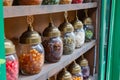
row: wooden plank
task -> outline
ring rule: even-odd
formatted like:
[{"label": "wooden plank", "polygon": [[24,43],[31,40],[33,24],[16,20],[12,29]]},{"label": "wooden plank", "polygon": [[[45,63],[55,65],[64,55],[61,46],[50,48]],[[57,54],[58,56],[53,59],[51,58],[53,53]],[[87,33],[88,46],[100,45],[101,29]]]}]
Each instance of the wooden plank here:
[{"label": "wooden plank", "polygon": [[17,17],[31,15],[45,14],[52,13],[61,12],[66,11],[77,10],[84,9],[93,8],[97,7],[97,2],[92,2],[94,3],[89,3],[77,4],[73,4],[59,5],[47,5],[35,6],[31,5],[33,6],[8,6],[4,7],[4,18]]},{"label": "wooden plank", "polygon": [[91,40],[93,41],[84,44],[80,49],[76,49],[73,54],[69,55],[66,55],[62,56],[61,60],[59,62],[52,64],[54,63],[50,64],[46,64],[44,65],[42,70],[39,74],[27,76],[20,75],[19,80],[45,80],[50,77],[57,73],[58,72],[63,68],[70,64],[71,62],[78,58],[83,54],[87,52],[89,50],[94,46],[95,46],[96,42],[96,40]]}]

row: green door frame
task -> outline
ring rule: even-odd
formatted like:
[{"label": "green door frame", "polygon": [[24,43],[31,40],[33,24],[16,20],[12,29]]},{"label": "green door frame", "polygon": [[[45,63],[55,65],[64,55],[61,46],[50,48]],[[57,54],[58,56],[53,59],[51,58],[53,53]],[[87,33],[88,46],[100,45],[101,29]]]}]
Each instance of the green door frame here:
[{"label": "green door frame", "polygon": [[111,10],[110,29],[109,39],[108,48],[108,54],[107,67],[106,80],[120,80],[120,60],[119,62],[120,56],[120,42],[119,44],[120,40],[120,0],[112,0]]},{"label": "green door frame", "polygon": [[4,24],[3,11],[3,0],[0,0],[0,51],[1,49],[0,54],[0,79],[2,80],[6,80],[6,70],[5,67],[6,69],[5,64],[5,55],[4,42]]}]

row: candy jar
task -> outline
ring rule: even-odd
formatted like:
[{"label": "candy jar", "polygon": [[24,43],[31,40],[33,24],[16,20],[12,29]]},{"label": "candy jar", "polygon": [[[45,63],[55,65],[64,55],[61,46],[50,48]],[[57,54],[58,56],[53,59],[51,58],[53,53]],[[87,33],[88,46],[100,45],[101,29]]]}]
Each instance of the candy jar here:
[{"label": "candy jar", "polygon": [[81,67],[84,80],[89,80],[90,78],[89,79],[90,74],[90,70],[87,59],[86,60],[83,56],[82,59],[80,63]]},{"label": "candy jar", "polygon": [[83,0],[72,0],[73,5],[74,4],[83,3]]},{"label": "candy jar", "polygon": [[22,74],[31,74],[29,75],[33,74],[36,74],[40,72],[44,63],[44,51],[43,47],[41,43],[41,38],[39,34],[37,33],[39,32],[34,31],[32,25],[33,20],[33,16],[28,16],[27,19],[29,25],[27,30],[21,35],[19,40],[20,46],[20,51],[18,55],[19,55],[20,70]]},{"label": "candy jar", "polygon": [[71,76],[70,72],[67,71],[65,67],[57,76],[57,80],[73,80],[72,78],[72,74]]},{"label": "candy jar", "polygon": [[28,0],[30,1],[26,0],[18,0],[19,4],[22,5],[40,5],[41,4],[43,0]]},{"label": "candy jar", "polygon": [[86,16],[85,21],[84,19],[84,24],[85,36],[85,41],[87,42],[92,40],[93,38],[94,32],[94,28],[92,22],[92,20],[89,16],[88,18],[87,10],[85,10]]},{"label": "candy jar", "polygon": [[66,11],[64,17],[65,15],[65,22],[59,26],[59,30],[61,31],[63,40],[63,54],[65,55],[72,54],[74,52],[75,48],[75,36],[73,30],[74,32],[74,29],[72,25],[72,24],[69,23],[67,19],[67,13]]},{"label": "candy jar", "polygon": [[71,4],[72,0],[60,0],[60,4]]},{"label": "candy jar", "polygon": [[59,4],[60,0],[43,0],[42,4],[45,5],[50,5]]},{"label": "candy jar", "polygon": [[74,61],[70,66],[70,68],[69,69],[72,75],[73,80],[83,80],[83,75],[82,74],[80,65],[78,64]]},{"label": "candy jar", "polygon": [[6,6],[12,6],[13,2],[13,0],[3,0],[3,5]]},{"label": "candy jar", "polygon": [[45,59],[47,62],[54,63],[59,61],[60,60],[63,53],[63,44],[62,40],[60,36],[61,34],[58,28],[54,26],[54,25],[51,18],[50,17],[50,22],[48,27],[43,31],[43,39],[44,37],[43,45],[45,48]]},{"label": "candy jar", "polygon": [[77,14],[77,10],[76,12],[76,17],[73,23],[74,30],[76,43],[76,48],[78,48],[82,46],[84,44],[85,40],[85,32],[83,28],[83,23],[78,19]]},{"label": "candy jar", "polygon": [[5,55],[6,61],[6,79],[9,80],[18,80],[19,67],[18,58],[16,54],[15,48],[14,44],[10,41],[11,40],[5,39],[5,44],[4,42],[5,46],[6,56]]}]

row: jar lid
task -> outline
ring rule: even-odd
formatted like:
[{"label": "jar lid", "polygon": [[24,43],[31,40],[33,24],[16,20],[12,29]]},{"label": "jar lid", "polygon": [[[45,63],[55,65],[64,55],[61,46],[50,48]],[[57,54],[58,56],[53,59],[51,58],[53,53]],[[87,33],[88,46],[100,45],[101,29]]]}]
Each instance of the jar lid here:
[{"label": "jar lid", "polygon": [[57,37],[61,35],[61,34],[58,28],[56,27],[50,22],[48,27],[43,31],[43,36],[48,37]]},{"label": "jar lid", "polygon": [[91,25],[92,23],[92,19],[90,17],[86,17],[88,18],[85,18],[84,23],[86,25]]},{"label": "jar lid", "polygon": [[71,76],[70,72],[68,72],[65,68],[60,74],[58,77],[58,80],[72,80],[72,74]]},{"label": "jar lid", "polygon": [[88,60],[84,58],[84,59],[81,60],[80,65],[83,66],[88,66]]},{"label": "jar lid", "polygon": [[24,32],[20,37],[20,41],[18,41],[22,44],[36,44],[41,43],[41,37],[38,32],[34,31],[32,26],[30,25],[29,24],[27,31]]},{"label": "jar lid", "polygon": [[74,61],[70,67],[70,71],[72,74],[76,74],[80,72],[81,72],[81,68],[79,64],[78,64]]},{"label": "jar lid", "polygon": [[73,25],[74,29],[79,29],[83,28],[83,23],[79,20],[77,16],[76,17],[76,18],[74,22],[73,21]]},{"label": "jar lid", "polygon": [[13,42],[5,38],[5,42],[4,43],[5,47],[6,55],[10,54],[14,54],[16,52],[15,49],[15,45],[12,43]]}]

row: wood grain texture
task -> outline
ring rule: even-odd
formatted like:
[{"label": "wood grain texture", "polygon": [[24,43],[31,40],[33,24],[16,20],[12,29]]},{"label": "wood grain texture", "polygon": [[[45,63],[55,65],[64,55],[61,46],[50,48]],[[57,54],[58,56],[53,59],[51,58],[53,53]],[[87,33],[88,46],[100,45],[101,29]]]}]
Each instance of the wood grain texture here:
[{"label": "wood grain texture", "polygon": [[46,64],[44,65],[42,71],[38,74],[34,75],[30,76],[32,75],[28,76],[19,75],[21,76],[19,76],[19,80],[45,80],[50,77],[57,73],[58,72],[63,68],[70,64],[70,63],[78,58],[83,54],[87,52],[89,50],[95,46],[96,42],[96,40],[91,40],[93,41],[84,44],[80,49],[76,49],[73,54],[69,55],[66,55],[62,56],[61,60],[59,62],[52,64]]},{"label": "wood grain texture", "polygon": [[94,3],[89,3],[77,4],[73,4],[59,5],[48,5],[34,6],[10,6],[4,7],[4,18],[17,17],[29,15],[34,15],[43,14],[54,13],[66,11],[77,10],[84,9],[93,8],[97,7],[97,2],[92,2]]}]

